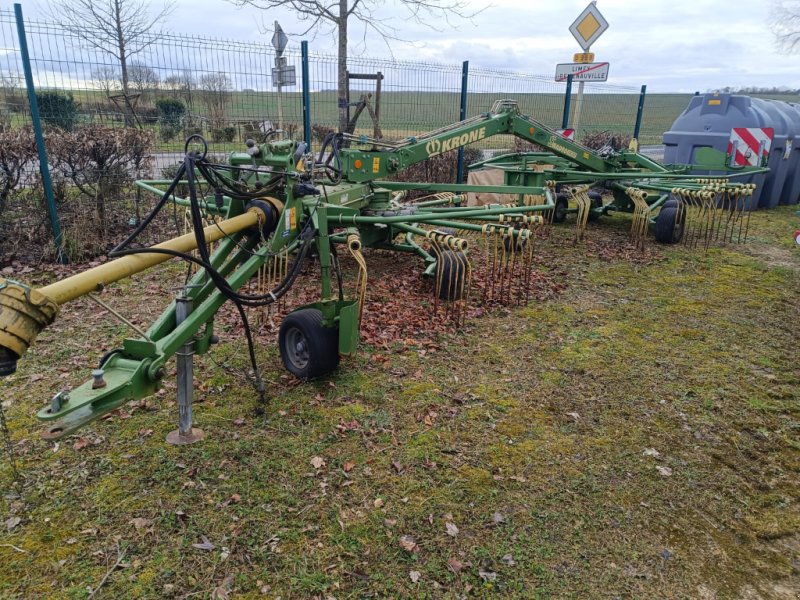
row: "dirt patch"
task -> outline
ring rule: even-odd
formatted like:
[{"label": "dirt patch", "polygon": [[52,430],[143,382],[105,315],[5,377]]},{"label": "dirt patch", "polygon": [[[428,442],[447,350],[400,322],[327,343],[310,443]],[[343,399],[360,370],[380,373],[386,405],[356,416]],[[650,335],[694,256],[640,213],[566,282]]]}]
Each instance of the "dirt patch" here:
[{"label": "dirt patch", "polygon": [[785,268],[800,272],[800,247],[791,248],[791,249],[785,247],[758,243],[746,245],[746,253],[763,261],[769,267],[774,267]]}]

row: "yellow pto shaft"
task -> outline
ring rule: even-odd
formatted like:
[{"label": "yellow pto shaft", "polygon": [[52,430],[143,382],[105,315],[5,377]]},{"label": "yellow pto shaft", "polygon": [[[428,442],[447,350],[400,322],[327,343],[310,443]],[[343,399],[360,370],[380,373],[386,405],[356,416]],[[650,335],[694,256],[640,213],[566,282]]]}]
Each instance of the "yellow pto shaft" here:
[{"label": "yellow pto shaft", "polygon": [[[169,260],[171,256],[159,254],[141,254],[125,256],[41,288],[33,289],[18,282],[0,278],[0,376],[14,373],[17,360],[26,353],[27,349],[41,330],[54,321],[60,305],[95,291],[102,286],[110,284]],[[205,239],[210,243],[249,228],[258,226],[259,222],[264,222],[266,216],[260,208],[252,207],[246,213],[204,228]],[[188,252],[198,248],[194,232],[155,245],[154,248],[183,252]]]}]

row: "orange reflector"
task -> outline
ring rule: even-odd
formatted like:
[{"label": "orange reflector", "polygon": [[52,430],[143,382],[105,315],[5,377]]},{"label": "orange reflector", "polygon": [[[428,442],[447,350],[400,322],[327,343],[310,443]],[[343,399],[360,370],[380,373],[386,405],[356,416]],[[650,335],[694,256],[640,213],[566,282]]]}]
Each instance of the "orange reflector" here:
[{"label": "orange reflector", "polygon": [[361,160],[360,159],[356,159],[354,162],[354,165],[356,169],[358,169],[362,168],[363,164]]},{"label": "orange reflector", "polygon": [[535,132],[535,130],[532,126],[529,130],[529,132],[532,136]]}]

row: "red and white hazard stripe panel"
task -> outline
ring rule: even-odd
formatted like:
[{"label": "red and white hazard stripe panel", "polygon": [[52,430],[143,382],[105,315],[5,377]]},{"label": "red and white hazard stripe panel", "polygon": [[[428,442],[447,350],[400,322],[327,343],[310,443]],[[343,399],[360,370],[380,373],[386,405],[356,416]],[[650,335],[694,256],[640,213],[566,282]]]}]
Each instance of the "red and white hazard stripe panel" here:
[{"label": "red and white hazard stripe panel", "polygon": [[731,158],[731,166],[760,166],[763,158],[769,154],[774,133],[773,128],[732,128],[728,148],[728,154]]},{"label": "red and white hazard stripe panel", "polygon": [[575,137],[575,129],[556,129],[557,133],[561,135],[563,137],[570,140],[574,141]]}]

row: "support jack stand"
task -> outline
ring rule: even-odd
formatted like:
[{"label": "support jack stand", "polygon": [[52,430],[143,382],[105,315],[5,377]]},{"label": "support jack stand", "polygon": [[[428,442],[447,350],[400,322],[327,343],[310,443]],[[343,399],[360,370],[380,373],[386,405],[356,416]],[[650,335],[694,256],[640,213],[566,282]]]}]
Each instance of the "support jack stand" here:
[{"label": "support jack stand", "polygon": [[[201,429],[192,427],[193,368],[194,341],[189,341],[176,353],[177,373],[177,401],[179,416],[179,428],[169,433],[166,437],[167,443],[174,445],[188,445],[204,439],[204,433]],[[192,299],[183,294],[176,298],[176,320],[178,324],[184,321],[192,311]]]}]

